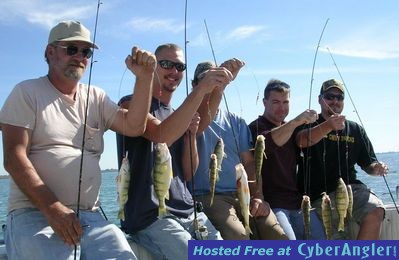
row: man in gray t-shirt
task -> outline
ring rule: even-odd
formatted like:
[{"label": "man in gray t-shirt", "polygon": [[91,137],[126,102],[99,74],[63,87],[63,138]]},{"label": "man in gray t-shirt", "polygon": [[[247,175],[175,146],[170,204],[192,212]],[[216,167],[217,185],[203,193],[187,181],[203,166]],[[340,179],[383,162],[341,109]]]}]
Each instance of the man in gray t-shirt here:
[{"label": "man in gray t-shirt", "polygon": [[45,52],[45,57],[49,67],[47,75],[40,78],[23,81],[15,87],[6,101],[0,113],[0,122],[3,133],[4,165],[12,178],[10,182],[9,211],[5,233],[5,239],[8,259],[69,259],[80,254],[92,259],[136,259],[123,233],[114,225],[105,220],[97,210],[99,206],[99,190],[101,179],[99,161],[103,148],[103,133],[109,129],[131,136],[141,135],[145,131],[156,62],[156,57],[152,54],[134,47],[125,62],[128,68],[135,74],[137,79],[134,91],[134,100],[127,109],[121,109],[99,88],[79,83],[88,65],[93,49],[98,47],[90,40],[90,31],[80,23],[75,21],[66,21],[58,24],[51,30]]}]

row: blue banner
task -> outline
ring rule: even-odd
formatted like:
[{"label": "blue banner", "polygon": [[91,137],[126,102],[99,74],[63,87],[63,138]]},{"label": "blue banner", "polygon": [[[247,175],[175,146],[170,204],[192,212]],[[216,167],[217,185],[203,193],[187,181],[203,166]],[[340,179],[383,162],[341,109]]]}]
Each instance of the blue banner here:
[{"label": "blue banner", "polygon": [[188,259],[192,260],[208,258],[215,258],[260,259],[267,257],[271,259],[285,259],[289,258],[300,259],[386,259],[395,259],[398,253],[397,248],[399,241],[395,240],[366,241],[344,240],[304,240],[282,241],[260,240],[239,241],[225,240],[214,241],[208,240],[190,240],[189,244]]}]

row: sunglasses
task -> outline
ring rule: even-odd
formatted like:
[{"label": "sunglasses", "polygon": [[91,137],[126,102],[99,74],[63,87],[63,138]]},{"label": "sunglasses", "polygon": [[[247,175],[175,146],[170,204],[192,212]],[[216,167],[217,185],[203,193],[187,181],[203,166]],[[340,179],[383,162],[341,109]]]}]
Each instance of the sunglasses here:
[{"label": "sunglasses", "polygon": [[336,95],[331,93],[327,93],[322,95],[324,99],[331,101],[335,99],[338,101],[343,101],[344,99],[344,95],[339,95],[341,94]]},{"label": "sunglasses", "polygon": [[[73,45],[66,46],[58,45],[54,45],[57,47],[61,48],[66,49],[66,53],[68,56],[72,56],[76,55],[79,51],[79,49],[78,47]],[[83,58],[87,58],[88,59],[92,56],[93,52],[91,48],[84,48],[80,50],[80,54],[81,53]]]},{"label": "sunglasses", "polygon": [[173,69],[171,68],[175,67],[177,71],[181,72],[185,70],[186,69],[186,65],[183,63],[175,62],[168,60],[161,60],[158,62],[161,67],[161,68],[166,69]]}]

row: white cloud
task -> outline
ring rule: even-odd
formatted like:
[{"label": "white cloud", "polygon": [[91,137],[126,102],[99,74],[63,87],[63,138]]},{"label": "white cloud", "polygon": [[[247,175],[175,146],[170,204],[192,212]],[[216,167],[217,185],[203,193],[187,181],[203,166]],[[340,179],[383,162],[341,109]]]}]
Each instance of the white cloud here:
[{"label": "white cloud", "polygon": [[[397,22],[387,21],[380,21],[356,31],[352,31],[335,41],[328,44],[330,49],[331,53],[338,55],[353,57],[373,59],[381,60],[386,59],[392,59],[399,58],[399,37],[397,34],[397,28],[393,28],[391,24],[397,24]],[[327,52],[326,48],[320,48],[320,52]]]},{"label": "white cloud", "polygon": [[266,27],[262,26],[246,25],[245,26],[241,26],[236,28],[229,33],[227,34],[227,38],[230,39],[240,40],[249,38],[253,36],[254,35],[261,33],[264,29]]},{"label": "white cloud", "polygon": [[34,24],[48,28],[50,28],[56,24],[59,20],[76,19],[80,19],[89,17],[95,14],[96,5],[92,4],[88,5],[82,5],[79,1],[79,4],[72,4],[71,2],[57,3],[53,3],[53,1],[43,1],[37,0],[25,1],[17,0],[15,1],[4,1],[0,2],[0,23],[6,24],[11,23],[15,23],[20,20],[23,20],[29,23]]},{"label": "white cloud", "polygon": [[172,33],[176,34],[182,32],[184,29],[184,25],[181,24],[172,19],[158,19],[147,17],[144,17],[140,18],[136,18],[128,22],[127,22],[125,26],[130,27],[136,31],[140,31],[144,32],[151,31],[159,31]]}]

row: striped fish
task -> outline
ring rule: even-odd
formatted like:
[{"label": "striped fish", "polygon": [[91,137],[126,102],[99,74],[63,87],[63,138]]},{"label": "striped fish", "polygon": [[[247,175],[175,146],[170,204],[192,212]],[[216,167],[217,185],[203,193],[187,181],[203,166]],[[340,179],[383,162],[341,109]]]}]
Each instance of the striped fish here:
[{"label": "striped fish", "polygon": [[214,149],[214,153],[217,157],[217,167],[218,171],[221,171],[221,167],[223,160],[226,156],[225,152],[224,151],[224,143],[222,138],[218,138],[218,140],[216,144]]},{"label": "striped fish", "polygon": [[301,205],[302,215],[303,213],[304,229],[305,238],[306,240],[310,239],[310,231],[311,233],[310,226],[310,212],[311,208],[310,197],[306,195],[303,195],[303,199]]},{"label": "striped fish", "polygon": [[124,207],[128,199],[128,192],[130,181],[130,167],[127,155],[129,154],[127,152],[126,155],[122,160],[121,166],[117,176],[116,178],[117,188],[117,199],[119,206],[118,215],[118,219],[125,220],[125,216]]},{"label": "striped fish", "polygon": [[323,192],[322,195],[322,202],[321,206],[322,212],[322,220],[327,239],[330,240],[332,239],[333,232],[332,223],[332,212],[331,201],[329,197],[326,193],[327,192]]},{"label": "striped fish", "polygon": [[353,194],[351,185],[347,185],[346,188],[347,186],[348,198],[348,207],[347,214],[348,218],[352,218],[353,204]]},{"label": "striped fish", "polygon": [[164,217],[167,213],[165,202],[165,199],[169,199],[169,190],[172,178],[173,178],[172,162],[170,153],[168,148],[165,143],[158,143],[155,147],[155,162],[153,170],[153,178],[154,190],[159,201],[158,218]]},{"label": "striped fish", "polygon": [[338,231],[344,231],[345,229],[345,220],[347,213],[349,202],[349,198],[347,188],[342,178],[338,178],[338,184],[336,190],[336,194],[335,203],[339,218]]},{"label": "striped fish", "polygon": [[263,163],[263,159],[264,157],[267,158],[265,154],[265,137],[262,135],[258,135],[256,141],[254,150],[254,154],[256,169],[256,181],[260,181],[259,180],[261,176],[261,172]]},{"label": "striped fish", "polygon": [[214,196],[216,183],[218,180],[218,173],[217,164],[218,160],[217,155],[213,154],[212,153],[210,157],[209,172],[209,177],[210,193],[211,197],[210,202],[210,208],[213,204]]},{"label": "striped fish", "polygon": [[239,200],[241,211],[241,215],[243,216],[244,220],[244,225],[246,232],[247,235],[252,234],[249,223],[249,219],[250,213],[249,209],[250,201],[250,192],[248,182],[248,177],[246,172],[242,164],[240,163],[235,166],[236,172],[236,178],[237,192]]}]

